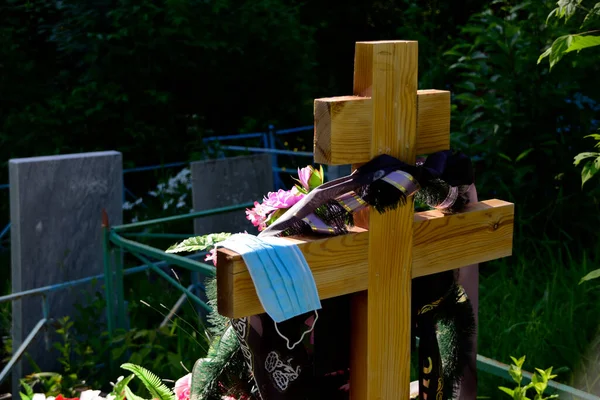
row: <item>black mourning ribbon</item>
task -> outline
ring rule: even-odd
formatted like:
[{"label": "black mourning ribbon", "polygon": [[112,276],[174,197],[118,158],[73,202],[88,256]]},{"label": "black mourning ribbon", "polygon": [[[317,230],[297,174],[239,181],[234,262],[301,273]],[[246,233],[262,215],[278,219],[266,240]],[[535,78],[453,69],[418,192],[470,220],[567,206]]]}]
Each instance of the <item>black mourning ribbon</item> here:
[{"label": "black mourning ribbon", "polygon": [[429,156],[422,166],[409,165],[391,156],[384,154],[376,157],[355,171],[350,175],[327,182],[316,188],[288,210],[276,221],[260,233],[258,237],[275,236],[280,236],[289,228],[298,223],[304,218],[329,201],[349,192],[354,191],[366,186],[396,170],[401,170],[410,174],[417,180],[422,188],[426,188],[428,183],[436,179],[442,179],[452,186],[469,185],[473,182],[473,174],[470,159],[464,154],[449,150],[435,153]]}]

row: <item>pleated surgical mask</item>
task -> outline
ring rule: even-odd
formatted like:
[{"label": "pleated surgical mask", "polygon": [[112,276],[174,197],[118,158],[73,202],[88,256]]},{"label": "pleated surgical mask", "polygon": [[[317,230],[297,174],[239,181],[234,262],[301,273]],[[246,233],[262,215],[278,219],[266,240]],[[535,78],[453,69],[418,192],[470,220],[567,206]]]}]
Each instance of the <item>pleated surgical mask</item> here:
[{"label": "pleated surgical mask", "polygon": [[318,318],[317,310],[321,308],[321,304],[315,282],[311,271],[302,253],[296,245],[287,240],[277,237],[258,237],[248,234],[235,234],[217,245],[236,252],[242,256],[255,286],[258,297],[267,314],[274,320],[276,329],[279,335],[286,340],[288,349],[292,349],[303,340],[304,336],[314,329],[314,325],[302,335],[298,341],[291,345],[289,339],[282,335],[277,328],[277,324],[294,317],[313,311],[317,314],[314,323]]}]

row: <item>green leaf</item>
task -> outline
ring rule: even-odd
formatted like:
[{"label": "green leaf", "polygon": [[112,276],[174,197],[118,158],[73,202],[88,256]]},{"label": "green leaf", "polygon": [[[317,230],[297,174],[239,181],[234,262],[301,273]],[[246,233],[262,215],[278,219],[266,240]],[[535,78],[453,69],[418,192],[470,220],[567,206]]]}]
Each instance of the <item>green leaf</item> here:
[{"label": "green leaf", "polygon": [[592,134],[584,136],[584,138],[592,138],[599,142],[594,146],[596,147],[600,147],[600,134]]},{"label": "green leaf", "polygon": [[537,63],[538,64],[546,57],[550,55],[552,51],[552,46],[551,46],[539,56]]},{"label": "green leaf", "polygon": [[125,398],[125,389],[129,383],[134,377],[136,375],[132,374],[131,374],[120,381],[116,383],[111,394],[115,396],[115,400],[124,400]]},{"label": "green leaf", "polygon": [[600,156],[600,153],[594,152],[584,152],[579,154],[574,157],[574,165],[576,166],[583,160],[587,158],[596,157]]},{"label": "green leaf", "polygon": [[599,2],[594,5],[594,6],[588,13],[584,19],[582,26],[584,25],[593,18],[596,17],[600,17],[600,2]]},{"label": "green leaf", "polygon": [[499,390],[503,391],[505,393],[514,398],[514,390],[504,387],[499,387]]},{"label": "green leaf", "polygon": [[526,359],[526,356],[523,356],[518,359],[515,358],[511,356],[511,358],[515,365],[516,366],[520,369],[523,366]]},{"label": "green leaf", "polygon": [[229,233],[222,232],[220,233],[213,233],[206,235],[189,238],[181,242],[170,247],[166,251],[166,253],[192,252],[197,251],[203,251],[210,248],[214,247],[218,243],[223,241],[230,237],[233,234]]},{"label": "green leaf", "polygon": [[[140,366],[129,363],[121,364],[121,368],[122,368],[131,372],[142,382],[152,396],[153,399],[164,400],[175,400],[176,398],[175,394],[162,382],[160,378],[150,371]],[[128,396],[127,400],[131,400]]]},{"label": "green leaf", "polygon": [[31,386],[27,384],[24,380],[20,379],[20,385],[25,389],[25,393],[20,392],[19,394],[21,399],[22,400],[31,400],[34,394],[34,392]]},{"label": "green leaf", "polygon": [[143,398],[134,394],[128,386],[125,386],[124,388],[125,394],[125,398],[128,400],[147,400]]},{"label": "green leaf", "polygon": [[549,57],[550,69],[551,69],[562,59],[564,55],[573,51],[580,51],[586,48],[600,45],[600,36],[586,35],[578,34],[580,35],[565,35],[558,38],[553,42],[552,46],[543,53],[542,53],[538,59],[538,65],[544,57]]},{"label": "green leaf", "polygon": [[600,169],[600,156],[593,161],[588,161],[584,166],[582,170],[582,189],[584,185],[584,184],[597,173]]},{"label": "green leaf", "polygon": [[579,284],[583,284],[582,283],[593,279],[597,279],[600,278],[600,269],[598,269],[593,271],[592,271],[586,275],[580,280]]},{"label": "green leaf", "polygon": [[499,156],[504,159],[510,162],[512,162],[512,159],[508,156],[507,155],[502,153],[498,153]]},{"label": "green leaf", "polygon": [[557,3],[558,7],[549,14],[548,19],[553,14],[557,16],[557,18],[564,18],[566,23],[574,14],[577,10],[577,6],[583,1],[581,0],[559,0]]},{"label": "green leaf", "polygon": [[556,39],[552,45],[551,52],[549,56],[550,68],[551,69],[559,62],[567,51],[569,47],[572,40],[572,35],[566,35]]},{"label": "green leaf", "polygon": [[519,154],[515,160],[515,162],[518,162],[527,156],[530,152],[534,150],[535,149],[531,148],[526,150],[520,154]]},{"label": "green leaf", "polygon": [[25,390],[26,395],[31,398],[32,397],[33,397],[34,392],[31,386],[27,384],[24,380],[20,380],[21,385]]},{"label": "green leaf", "polygon": [[600,36],[586,35],[572,35],[572,40],[569,44],[568,48],[565,52],[579,51],[583,50],[583,49],[600,45]]}]

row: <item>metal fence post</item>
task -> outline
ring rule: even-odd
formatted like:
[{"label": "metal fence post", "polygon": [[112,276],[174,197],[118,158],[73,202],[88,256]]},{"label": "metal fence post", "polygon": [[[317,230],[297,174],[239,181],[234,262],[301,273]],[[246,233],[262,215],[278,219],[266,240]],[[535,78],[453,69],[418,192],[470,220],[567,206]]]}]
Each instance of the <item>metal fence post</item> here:
[{"label": "metal fence post", "polygon": [[103,209],[103,220],[102,227],[103,233],[102,237],[104,272],[105,288],[106,306],[107,328],[109,338],[112,339],[114,330],[113,321],[113,307],[114,295],[112,281],[113,277],[112,275],[110,243],[110,237],[109,239],[110,231],[108,217],[105,211]]},{"label": "metal fence post", "polygon": [[116,328],[121,329],[126,329],[126,313],[124,297],[124,287],[123,264],[123,258],[124,256],[122,248],[118,246],[112,246],[111,251],[114,258],[114,263],[115,269],[114,273],[115,281],[115,288],[117,299],[116,298],[117,316],[117,321]]}]

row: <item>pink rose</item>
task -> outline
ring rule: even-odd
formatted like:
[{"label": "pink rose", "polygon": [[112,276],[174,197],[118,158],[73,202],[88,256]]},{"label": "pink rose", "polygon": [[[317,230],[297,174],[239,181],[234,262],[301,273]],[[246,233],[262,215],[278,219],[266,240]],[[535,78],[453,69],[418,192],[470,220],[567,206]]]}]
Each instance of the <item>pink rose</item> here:
[{"label": "pink rose", "polygon": [[190,398],[191,373],[190,373],[176,381],[174,391],[176,395],[178,400],[189,400]]}]

